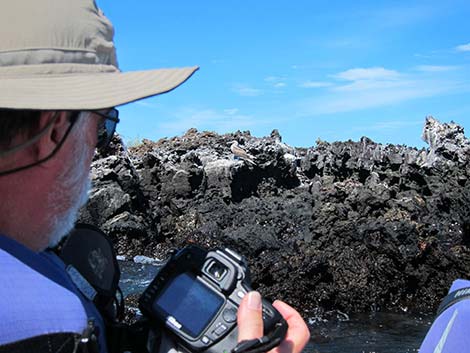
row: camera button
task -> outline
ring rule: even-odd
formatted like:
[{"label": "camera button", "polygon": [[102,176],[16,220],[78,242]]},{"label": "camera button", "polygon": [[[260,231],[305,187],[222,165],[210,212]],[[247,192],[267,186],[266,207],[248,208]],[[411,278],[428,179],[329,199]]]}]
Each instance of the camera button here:
[{"label": "camera button", "polygon": [[213,334],[217,335],[218,336],[222,335],[227,329],[227,326],[226,326],[222,324],[218,326],[213,332]]},{"label": "camera button", "polygon": [[230,309],[225,309],[223,313],[223,318],[226,322],[231,323],[236,321],[237,319],[237,313],[236,309],[232,308],[228,308]]},{"label": "camera button", "polygon": [[263,318],[268,317],[273,317],[274,315],[274,313],[269,309],[263,306],[262,313],[263,311]]}]

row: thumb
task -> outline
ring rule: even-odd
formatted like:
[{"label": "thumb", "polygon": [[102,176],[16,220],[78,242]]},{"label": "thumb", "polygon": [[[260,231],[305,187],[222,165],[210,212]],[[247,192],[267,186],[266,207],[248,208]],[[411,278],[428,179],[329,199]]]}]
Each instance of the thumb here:
[{"label": "thumb", "polygon": [[263,330],[262,307],[261,296],[257,291],[253,291],[246,294],[238,310],[237,320],[238,326],[238,342],[262,337],[263,335]]}]

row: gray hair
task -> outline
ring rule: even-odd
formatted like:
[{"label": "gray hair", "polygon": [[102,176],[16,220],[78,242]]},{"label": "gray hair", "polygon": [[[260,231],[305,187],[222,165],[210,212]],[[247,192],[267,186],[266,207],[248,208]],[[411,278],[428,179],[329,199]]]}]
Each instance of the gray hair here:
[{"label": "gray hair", "polygon": [[25,134],[30,135],[37,130],[41,113],[41,110],[22,110],[0,109],[0,146],[7,147],[11,144],[13,138],[19,134]]}]

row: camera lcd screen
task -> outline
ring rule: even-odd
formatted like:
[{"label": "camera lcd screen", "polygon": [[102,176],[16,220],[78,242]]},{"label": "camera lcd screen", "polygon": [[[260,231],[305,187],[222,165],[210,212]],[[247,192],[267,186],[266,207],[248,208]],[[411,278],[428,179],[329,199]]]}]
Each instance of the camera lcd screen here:
[{"label": "camera lcd screen", "polygon": [[182,325],[181,330],[187,334],[195,338],[199,336],[224,303],[224,298],[215,293],[192,275],[188,273],[182,273],[175,277],[172,281],[167,284],[153,304],[154,311],[162,312],[167,316],[172,316],[178,323]]}]

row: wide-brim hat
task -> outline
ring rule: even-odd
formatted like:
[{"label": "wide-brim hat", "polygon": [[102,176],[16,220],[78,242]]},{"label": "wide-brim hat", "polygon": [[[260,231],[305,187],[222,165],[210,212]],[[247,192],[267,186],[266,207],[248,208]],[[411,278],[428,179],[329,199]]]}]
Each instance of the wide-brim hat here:
[{"label": "wide-brim hat", "polygon": [[184,82],[196,71],[198,67],[170,68],[122,73],[118,67],[113,39],[114,27],[92,0],[15,0],[2,2],[0,6],[0,108],[51,110],[91,110],[112,107],[170,91]]}]

